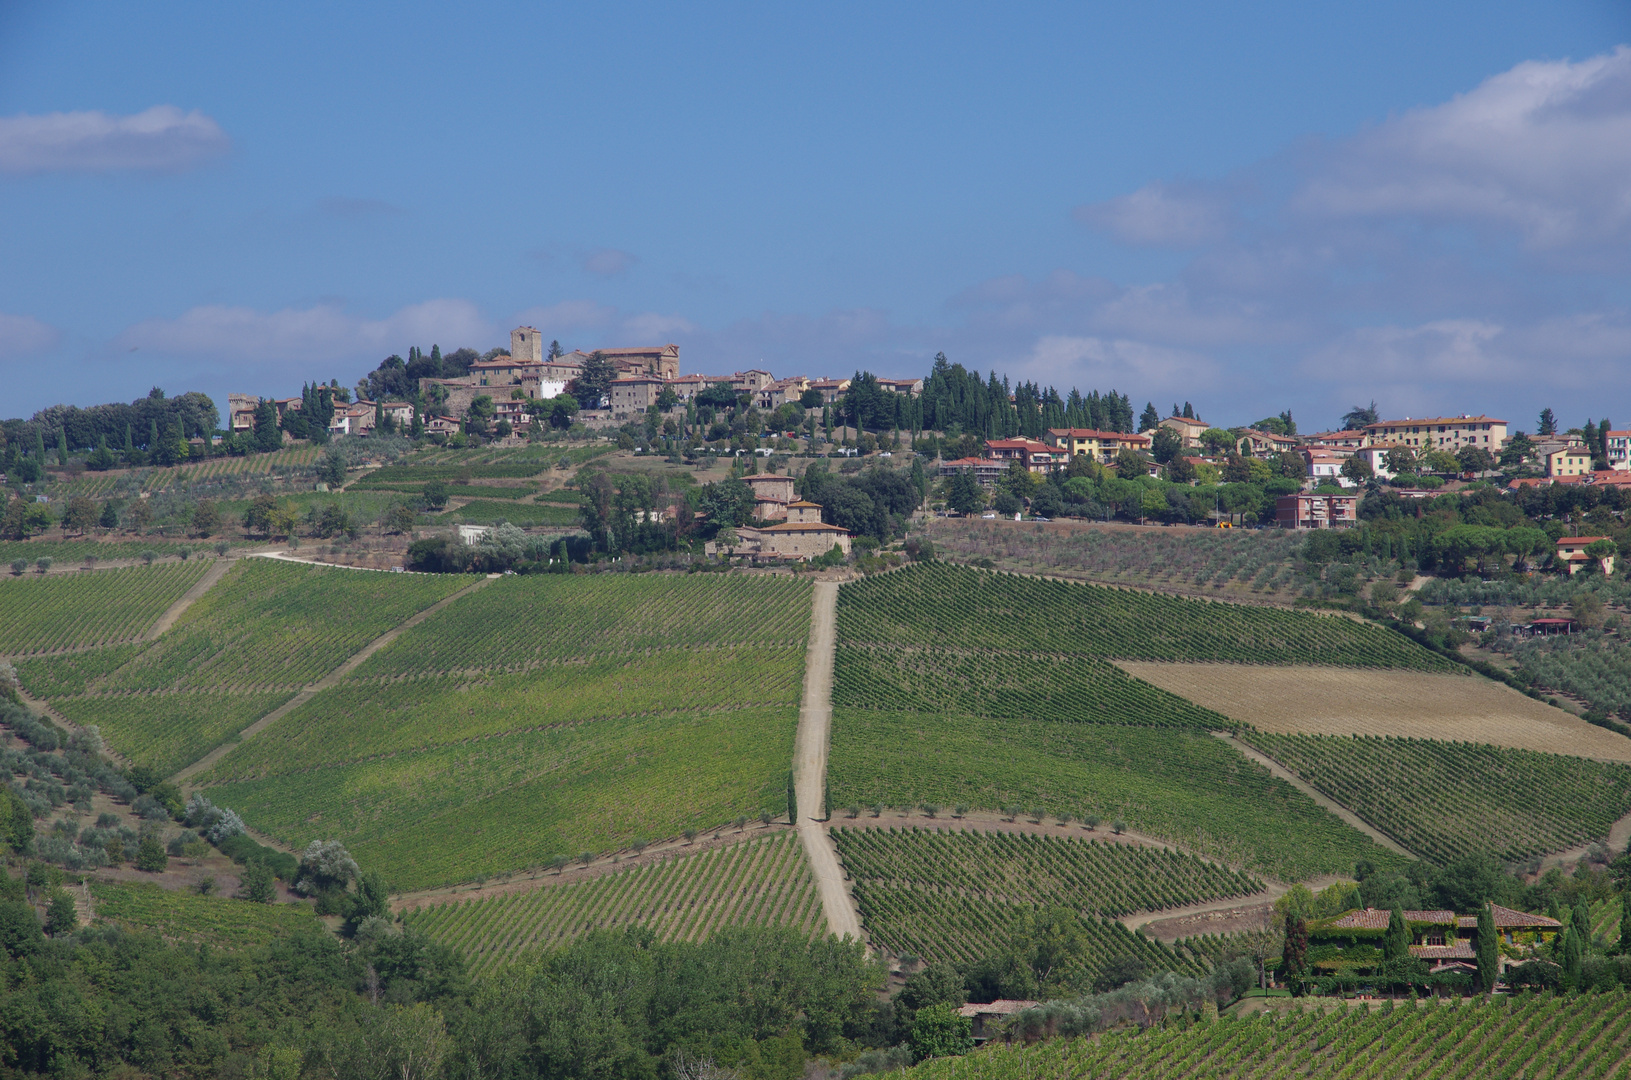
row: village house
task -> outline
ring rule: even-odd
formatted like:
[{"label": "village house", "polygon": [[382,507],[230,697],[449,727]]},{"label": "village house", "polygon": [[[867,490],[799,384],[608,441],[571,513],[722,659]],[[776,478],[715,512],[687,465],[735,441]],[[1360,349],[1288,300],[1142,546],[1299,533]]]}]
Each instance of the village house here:
[{"label": "village house", "polygon": [[1029,472],[1045,475],[1054,468],[1063,466],[1068,460],[1068,455],[1062,448],[1027,438],[986,440],[986,457],[1004,463],[1019,461]]},{"label": "village house", "polygon": [[1315,447],[1304,447],[1301,451],[1309,481],[1316,486],[1323,484],[1334,484],[1344,487],[1355,486],[1354,482],[1341,475],[1341,470],[1347,459],[1348,455],[1340,455],[1332,451]]},{"label": "village house", "polygon": [[446,415],[432,415],[425,423],[425,431],[429,434],[451,435],[459,432],[462,427],[462,421],[457,417]]},{"label": "village house", "polygon": [[1546,476],[1555,477],[1581,476],[1593,472],[1591,452],[1581,443],[1571,443],[1545,454],[1546,468]]},{"label": "village house", "polygon": [[837,404],[850,387],[851,379],[830,379],[822,378],[811,381],[809,388],[818,391],[822,396],[822,403],[829,406]]},{"label": "village house", "polygon": [[1605,444],[1605,455],[1609,470],[1620,471],[1631,470],[1631,430],[1611,430],[1606,433]]},{"label": "village house", "polygon": [[1374,475],[1384,480],[1393,478],[1397,473],[1387,467],[1386,460],[1389,451],[1404,444],[1384,442],[1382,443],[1370,443],[1354,451],[1353,456],[1359,458],[1369,464]]},{"label": "village house", "polygon": [[260,399],[255,395],[228,393],[229,430],[234,433],[251,432],[254,427],[254,418]]},{"label": "village house", "polygon": [[1463,414],[1457,417],[1407,418],[1395,421],[1385,421],[1366,426],[1365,431],[1372,441],[1398,442],[1420,452],[1429,449],[1456,451],[1465,446],[1476,446],[1496,455],[1507,441],[1507,422],[1501,419]]},{"label": "village house", "polygon": [[1066,429],[1049,429],[1043,439],[1050,445],[1065,451],[1067,456],[1065,460],[1077,455],[1085,455],[1091,459],[1112,465],[1123,448],[1138,453],[1145,453],[1150,449],[1151,440],[1149,436],[1138,434],[1090,429],[1070,428]]},{"label": "village house", "polygon": [[772,411],[789,402],[797,403],[802,395],[809,386],[809,380],[802,375],[776,380],[760,388],[757,392],[756,399],[758,407],[764,411]]},{"label": "village house", "polygon": [[661,346],[602,348],[589,351],[575,350],[558,358],[557,362],[580,370],[595,351],[613,363],[619,376],[645,375],[663,379],[673,379],[679,376],[679,345],[671,343]]},{"label": "village house", "polygon": [[1572,576],[1596,562],[1605,576],[1612,576],[1615,557],[1611,554],[1597,560],[1586,553],[1586,548],[1597,541],[1608,541],[1609,537],[1597,536],[1586,536],[1582,537],[1564,537],[1556,540],[1556,559],[1567,567],[1568,574]]},{"label": "village house", "polygon": [[1296,450],[1298,445],[1295,438],[1252,429],[1245,429],[1239,435],[1236,443],[1238,451],[1244,456],[1257,457],[1265,457]]},{"label": "village house", "polygon": [[965,457],[951,460],[943,460],[939,465],[938,474],[943,477],[951,476],[961,471],[969,471],[982,486],[991,486],[1006,473],[1008,467],[1006,462],[990,458]]},{"label": "village house", "polygon": [[915,397],[920,396],[923,388],[924,380],[920,378],[904,379],[895,379],[878,377],[877,382],[880,388],[899,394]]},{"label": "village house", "polygon": [[1182,449],[1197,449],[1201,447],[1200,435],[1211,426],[1198,419],[1179,416],[1172,416],[1161,420],[1159,426],[1175,431],[1182,440]]},{"label": "village house", "polygon": [[1358,495],[1348,495],[1303,493],[1278,497],[1276,501],[1276,522],[1281,528],[1310,529],[1331,528],[1351,526],[1357,521]]},{"label": "village house", "polygon": [[1306,446],[1320,448],[1347,455],[1368,445],[1370,441],[1368,433],[1363,430],[1344,430],[1342,431],[1316,433],[1299,437],[1300,442]]},{"label": "village house", "polygon": [[642,413],[657,403],[658,396],[667,384],[663,379],[647,376],[619,377],[611,383],[608,395],[609,406],[614,415],[629,413]]}]

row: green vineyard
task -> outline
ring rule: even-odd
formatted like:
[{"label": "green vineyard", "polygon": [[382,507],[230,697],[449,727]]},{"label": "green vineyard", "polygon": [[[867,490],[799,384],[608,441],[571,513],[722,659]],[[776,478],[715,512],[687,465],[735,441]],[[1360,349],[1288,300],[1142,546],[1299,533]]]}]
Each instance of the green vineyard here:
[{"label": "green vineyard", "polygon": [[462,953],[474,971],[487,971],[525,956],[528,951],[552,948],[594,929],[635,924],[649,926],[660,940],[701,940],[724,927],[750,925],[788,925],[811,936],[825,931],[825,922],[814,882],[794,831],[784,829],[773,834],[577,881],[553,884],[492,898],[451,902],[407,911],[404,922]]},{"label": "green vineyard", "polygon": [[479,498],[436,516],[438,522],[455,522],[477,524],[494,524],[502,522],[528,527],[576,528],[581,520],[577,507],[548,503],[543,504],[508,502],[490,498]]},{"label": "green vineyard", "polygon": [[197,602],[161,638],[88,686],[93,693],[119,690],[300,688],[323,677],[362,647],[421,610],[480,579],[454,575],[392,575],[254,558],[243,560]]},{"label": "green vineyard", "polygon": [[394,886],[408,891],[547,864],[554,856],[621,849],[634,838],[654,840],[763,813],[784,815],[797,709],[789,705],[717,713],[607,719],[540,730],[525,730],[370,760],[284,772],[253,780],[218,782],[234,774],[236,750],[199,778],[212,802],[233,807],[251,824],[293,848],[315,839],[340,838],[362,865],[380,869]]},{"label": "green vineyard", "polygon": [[173,487],[180,482],[193,483],[227,477],[243,477],[282,472],[286,470],[310,468],[319,462],[323,448],[313,445],[287,447],[270,453],[216,458],[205,462],[170,468],[153,469],[144,474],[143,490],[158,491]]},{"label": "green vineyard", "polygon": [[350,680],[321,693],[234,751],[222,766],[222,778],[246,779],[490,737],[520,730],[534,730],[615,718],[677,713],[720,714],[744,708],[784,706],[789,715],[796,708],[803,670],[803,653],[795,648],[675,650],[562,663],[488,677],[423,677],[400,681]]},{"label": "green vineyard", "polygon": [[1064,836],[1039,836],[1019,833],[921,829],[838,828],[831,831],[847,872],[855,879],[934,892],[1018,903],[1065,906],[1087,913],[1116,918],[1139,910],[1161,910],[1209,900],[1249,895],[1264,888],[1260,880],[1194,857],[1163,849]]},{"label": "green vineyard", "polygon": [[1341,617],[1179,598],[1173,596],[980,571],[938,563],[925,563],[844,585],[840,592],[837,629],[840,642],[871,642],[936,648],[951,642],[959,649],[1083,655],[1123,659],[1238,662],[1260,664],[1314,664],[1452,670],[1452,664],[1400,635],[1377,626]]},{"label": "green vineyard", "polygon": [[53,708],[78,726],[98,726],[106,742],[135,764],[148,766],[167,776],[200,758],[288,700],[293,691],[242,694],[190,691],[57,697],[51,702]]},{"label": "green vineyard", "polygon": [[1606,836],[1613,822],[1631,810],[1631,766],[1480,744],[1365,736],[1285,736],[1250,731],[1245,740],[1302,776],[1307,782],[1413,852],[1444,863],[1470,850],[1486,850],[1506,861],[1518,861]]},{"label": "green vineyard", "polygon": [[1489,1000],[1434,1001],[1291,1011],[1289,1015],[1266,1013],[1208,1023],[1177,1020],[1145,1030],[1130,1028],[1091,1038],[994,1047],[968,1057],[934,1059],[904,1074],[910,1080],[1223,1080],[1307,1077],[1311,1080],[1536,1080],[1569,1077],[1615,1080],[1631,1075],[1631,994],[1617,991],[1579,996],[1527,996]]},{"label": "green vineyard", "polygon": [[89,886],[97,919],[129,930],[155,933],[169,941],[205,944],[221,948],[238,948],[267,944],[275,940],[305,934],[321,935],[326,932],[308,904],[258,904],[230,898],[200,896],[193,893],[167,889],[152,884],[93,881]]},{"label": "green vineyard", "polygon": [[588,577],[544,575],[507,578],[457,600],[434,617],[409,630],[357,670],[360,676],[519,668],[545,661],[684,646],[715,648],[733,645],[805,645],[810,617],[810,584],[784,577],[633,575],[602,574]]},{"label": "green vineyard", "polygon": [[27,575],[20,578],[0,578],[0,655],[16,655],[101,645],[140,637],[174,603],[204,576],[212,564],[207,558],[188,561],[45,576]]},{"label": "green vineyard", "polygon": [[[973,964],[1006,949],[1025,917],[1037,911],[1035,905],[1010,903],[956,894],[932,892],[877,882],[856,881],[854,887],[856,903],[873,944],[901,956],[914,955],[935,963]],[[1195,974],[1203,970],[1194,962],[1184,958],[1158,942],[1135,934],[1117,922],[1076,914],[1080,931],[1087,944],[1082,971],[1093,975],[1113,961],[1131,957],[1141,962],[1147,970]]]},{"label": "green vineyard", "polygon": [[883,711],[875,709],[834,708],[829,774],[833,807],[957,805],[996,809],[1010,806],[1101,818],[1106,827],[1119,817],[1133,829],[1254,873],[1296,882],[1324,874],[1349,874],[1361,857],[1381,866],[1403,865],[1401,858],[1340,821],[1298,790],[1208,734],[1183,730]]},{"label": "green vineyard", "polygon": [[1073,722],[1126,724],[1206,730],[1233,729],[1236,722],[1125,673],[1113,664],[1092,658],[985,651],[971,654],[944,648],[894,648],[844,644],[835,653],[833,704],[863,708],[876,707],[930,713],[968,713],[987,717],[1036,718]]}]

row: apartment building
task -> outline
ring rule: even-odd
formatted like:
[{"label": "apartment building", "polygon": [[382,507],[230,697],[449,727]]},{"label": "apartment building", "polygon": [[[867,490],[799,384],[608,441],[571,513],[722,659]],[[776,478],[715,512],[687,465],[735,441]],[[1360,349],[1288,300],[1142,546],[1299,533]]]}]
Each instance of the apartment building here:
[{"label": "apartment building", "polygon": [[1369,425],[1364,429],[1371,441],[1397,442],[1420,452],[1426,450],[1445,450],[1454,452],[1465,446],[1475,446],[1496,455],[1508,439],[1507,421],[1501,419],[1463,414],[1455,417],[1408,418]]}]

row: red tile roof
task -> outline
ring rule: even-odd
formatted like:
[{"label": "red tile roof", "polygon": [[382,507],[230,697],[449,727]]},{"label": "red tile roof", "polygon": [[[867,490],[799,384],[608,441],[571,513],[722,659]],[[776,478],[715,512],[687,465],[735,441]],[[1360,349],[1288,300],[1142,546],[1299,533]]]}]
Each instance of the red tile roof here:
[{"label": "red tile roof", "polygon": [[1424,960],[1436,961],[1458,959],[1476,959],[1475,954],[1469,941],[1459,940],[1452,944],[1411,946],[1409,950],[1411,955]]}]

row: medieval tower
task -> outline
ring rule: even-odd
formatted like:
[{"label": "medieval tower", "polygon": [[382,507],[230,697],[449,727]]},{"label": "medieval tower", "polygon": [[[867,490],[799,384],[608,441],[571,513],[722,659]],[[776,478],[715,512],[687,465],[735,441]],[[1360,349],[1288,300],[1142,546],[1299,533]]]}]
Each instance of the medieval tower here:
[{"label": "medieval tower", "polygon": [[543,363],[543,348],[538,330],[531,327],[523,326],[512,330],[510,354],[512,362],[521,363]]}]

